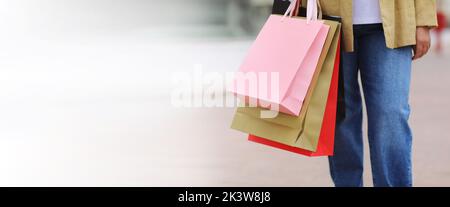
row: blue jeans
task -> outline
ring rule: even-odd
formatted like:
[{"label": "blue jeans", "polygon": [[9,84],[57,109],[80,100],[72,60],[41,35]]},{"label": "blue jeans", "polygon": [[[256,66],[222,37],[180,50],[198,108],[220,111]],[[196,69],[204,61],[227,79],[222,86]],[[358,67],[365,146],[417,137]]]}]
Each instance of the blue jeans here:
[{"label": "blue jeans", "polygon": [[337,122],[335,141],[335,155],[329,158],[331,176],[336,187],[363,187],[363,165],[362,100],[358,78],[358,71],[360,74],[364,98],[367,110],[368,124],[368,134],[373,181],[375,187],[395,186],[412,187],[411,159],[412,135],[408,122],[410,112],[409,101],[409,94],[412,58],[412,50],[411,46],[395,49],[390,49],[386,47],[384,34],[381,24],[373,24],[369,25],[354,25],[354,41],[355,51],[351,53],[342,52],[342,70],[344,86],[345,116]]}]

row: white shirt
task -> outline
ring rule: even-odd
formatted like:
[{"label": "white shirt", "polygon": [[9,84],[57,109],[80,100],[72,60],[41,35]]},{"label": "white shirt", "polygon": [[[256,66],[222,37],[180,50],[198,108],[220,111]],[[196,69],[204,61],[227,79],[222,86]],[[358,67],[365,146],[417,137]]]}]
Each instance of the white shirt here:
[{"label": "white shirt", "polygon": [[380,5],[379,0],[353,0],[353,24],[369,24],[380,23],[382,22],[380,9]]}]

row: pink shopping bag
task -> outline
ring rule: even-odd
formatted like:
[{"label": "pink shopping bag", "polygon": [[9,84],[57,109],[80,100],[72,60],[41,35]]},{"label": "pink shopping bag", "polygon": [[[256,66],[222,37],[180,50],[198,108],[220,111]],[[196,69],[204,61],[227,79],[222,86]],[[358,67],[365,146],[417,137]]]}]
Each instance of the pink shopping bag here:
[{"label": "pink shopping bag", "polygon": [[[298,116],[318,62],[325,41],[328,33],[329,27],[321,21],[317,20],[317,8],[313,7],[309,7],[308,17],[305,19],[287,16],[288,13],[292,13],[295,7],[296,0],[292,0],[291,5],[284,16],[278,15],[271,15],[263,27],[250,49],[241,66],[238,73],[233,81],[230,91],[242,99],[245,103],[255,103],[261,107],[275,109],[283,113]],[[317,5],[316,0],[309,0],[308,5]]]}]

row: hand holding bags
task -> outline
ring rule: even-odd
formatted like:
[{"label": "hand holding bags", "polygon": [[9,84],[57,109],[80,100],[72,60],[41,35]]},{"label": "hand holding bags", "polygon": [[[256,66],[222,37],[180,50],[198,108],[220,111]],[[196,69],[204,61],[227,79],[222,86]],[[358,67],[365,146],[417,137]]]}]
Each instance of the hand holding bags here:
[{"label": "hand holding bags", "polygon": [[[286,17],[288,14],[293,15],[297,0],[292,0],[293,2],[286,12],[284,16],[276,15],[271,15],[263,27],[242,64],[239,71],[241,75],[236,77],[230,90],[238,96],[243,97],[242,101],[256,103],[260,106],[265,107],[276,105],[280,112],[292,115],[298,116],[318,62],[323,47],[330,27],[322,22],[324,21],[317,21],[317,7],[311,7],[306,19]],[[276,82],[267,81],[267,76],[271,76],[275,73],[279,78]],[[266,89],[274,89],[269,96]],[[309,0],[314,6],[317,0]]]},{"label": "hand holding bags", "polygon": [[[330,27],[329,31],[311,80],[307,92],[299,117],[292,116],[284,114],[279,114],[276,118],[270,119],[264,119],[260,117],[261,108],[245,107],[238,109],[232,124],[232,128],[249,133],[249,140],[310,156],[315,156],[332,155],[333,151],[335,119],[336,119],[336,100],[339,63],[339,50],[338,45],[340,34],[340,23],[333,21],[325,21],[324,23]],[[309,33],[306,29],[303,33]]]}]

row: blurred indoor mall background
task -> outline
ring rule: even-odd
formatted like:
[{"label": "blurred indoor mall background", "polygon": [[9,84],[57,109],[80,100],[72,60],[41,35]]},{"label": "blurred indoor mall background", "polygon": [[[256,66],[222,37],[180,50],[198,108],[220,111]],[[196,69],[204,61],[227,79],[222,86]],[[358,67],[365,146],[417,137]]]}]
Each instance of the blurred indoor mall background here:
[{"label": "blurred indoor mall background", "polygon": [[[308,158],[247,142],[246,135],[229,128],[235,108],[174,108],[170,103],[171,76],[174,72],[193,71],[195,66],[201,65],[204,71],[221,73],[236,71],[259,29],[271,11],[272,0],[39,0],[0,0],[0,186],[331,186],[326,158]],[[414,160],[415,182],[416,186],[450,186],[450,135],[447,130],[450,125],[450,69],[450,30],[446,29],[443,36],[443,53],[432,52],[414,64],[411,104],[413,109],[411,123],[414,130]],[[440,8],[450,18],[450,1],[440,1]],[[371,185],[367,155],[365,181]]]}]

